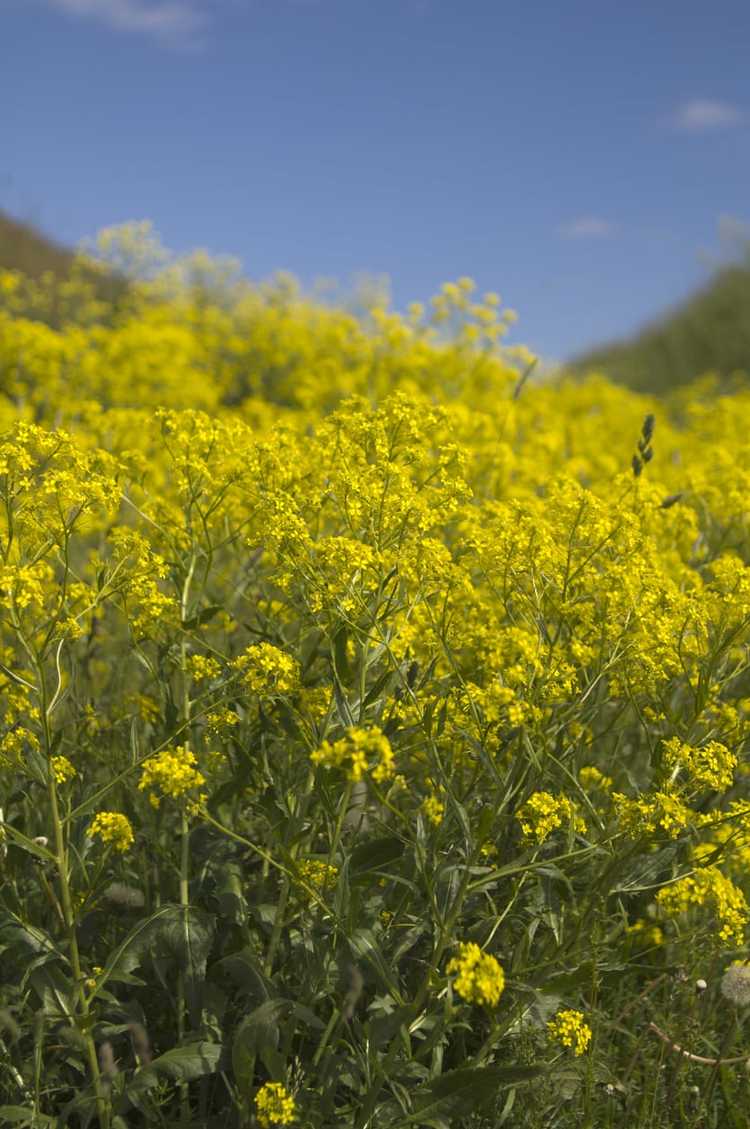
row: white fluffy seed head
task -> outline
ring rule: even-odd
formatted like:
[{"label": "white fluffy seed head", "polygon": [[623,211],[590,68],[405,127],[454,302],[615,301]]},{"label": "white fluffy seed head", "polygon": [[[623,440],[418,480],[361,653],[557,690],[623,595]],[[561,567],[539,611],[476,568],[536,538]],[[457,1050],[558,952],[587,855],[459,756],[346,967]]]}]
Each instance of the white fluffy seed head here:
[{"label": "white fluffy seed head", "polygon": [[750,965],[743,963],[735,963],[728,968],[721,979],[721,991],[724,997],[739,1007],[750,1005]]}]

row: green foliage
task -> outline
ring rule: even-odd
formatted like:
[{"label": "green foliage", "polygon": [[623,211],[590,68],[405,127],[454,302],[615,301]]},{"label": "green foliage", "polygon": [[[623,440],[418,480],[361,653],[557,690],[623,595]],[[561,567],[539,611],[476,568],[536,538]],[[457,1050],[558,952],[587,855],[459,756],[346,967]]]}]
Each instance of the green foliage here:
[{"label": "green foliage", "polygon": [[289,286],[232,289],[228,266],[185,286],[147,231],[129,229],[104,241],[135,276],[122,303],[87,302],[58,330],[13,303],[26,284],[0,273],[8,304],[0,314],[0,952],[0,1118],[9,1124],[100,1129],[263,1129],[292,1124],[317,1129],[579,1129],[718,1129],[741,1120],[749,1099],[746,953],[750,909],[750,394],[679,403],[672,418],[648,399],[600,380],[534,386],[528,358],[503,350],[496,295],[474,303],[470,279],[443,287],[430,318],[370,309],[371,325],[305,301]]},{"label": "green foliage", "polygon": [[567,367],[571,373],[603,372],[608,377],[639,391],[662,395],[707,375],[714,376],[718,388],[745,384],[750,367],[750,266],[741,264],[722,268],[703,289],[635,335],[632,339],[600,346],[572,359]]}]

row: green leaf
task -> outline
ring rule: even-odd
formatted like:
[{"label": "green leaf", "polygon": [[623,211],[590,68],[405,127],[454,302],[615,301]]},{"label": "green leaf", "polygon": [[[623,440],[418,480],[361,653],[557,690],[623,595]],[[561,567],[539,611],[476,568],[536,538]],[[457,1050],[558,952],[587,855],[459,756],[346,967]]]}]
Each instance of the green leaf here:
[{"label": "green leaf", "polygon": [[342,626],[336,633],[333,639],[333,652],[332,659],[335,674],[339,677],[343,676],[346,681],[350,674],[350,669],[347,651],[347,628]]},{"label": "green leaf", "polygon": [[57,1121],[55,1117],[34,1111],[20,1106],[6,1105],[0,1107],[0,1123],[33,1127],[33,1129],[43,1129],[43,1127],[54,1127]]},{"label": "green leaf", "polygon": [[31,854],[49,863],[56,863],[55,855],[42,845],[27,837],[9,823],[1,822],[0,827],[5,832],[9,839],[22,849]]},{"label": "green leaf", "polygon": [[214,893],[218,903],[220,916],[233,922],[242,924],[247,920],[248,910],[245,894],[246,875],[238,862],[229,861],[224,863],[216,872],[216,887]]},{"label": "green leaf", "polygon": [[209,605],[196,615],[183,622],[182,626],[187,629],[191,629],[209,622],[218,612],[222,610],[222,605]]},{"label": "green leaf", "polygon": [[355,724],[353,716],[337,674],[334,673],[333,683],[335,699],[340,722],[346,728],[352,728]]},{"label": "green leaf", "polygon": [[283,1072],[285,1063],[277,1049],[280,1035],[279,1024],[288,1020],[294,1009],[294,1005],[289,1000],[277,998],[265,1001],[240,1023],[235,1034],[232,1049],[232,1063],[236,1081],[241,1091],[248,1090],[252,1087],[255,1060],[259,1055],[270,1074],[278,1076]]},{"label": "green leaf", "polygon": [[212,915],[195,907],[169,904],[162,906],[143,922],[138,923],[121,943],[107,961],[100,979],[100,987],[109,979],[124,979],[139,966],[146,955],[170,958],[193,976],[202,974],[213,942],[214,932],[214,920]]},{"label": "green leaf", "polygon": [[383,836],[366,841],[355,847],[350,856],[350,877],[355,880],[375,870],[386,869],[404,856],[404,845],[401,840],[393,836]]},{"label": "green leaf", "polygon": [[435,1080],[428,1086],[417,1090],[414,1096],[415,1111],[407,1119],[415,1124],[429,1124],[432,1119],[445,1118],[451,1122],[467,1116],[491,1101],[500,1087],[536,1077],[544,1070],[542,1066],[514,1066],[510,1067],[492,1066],[462,1068],[448,1072]]},{"label": "green leaf", "polygon": [[164,1053],[138,1072],[124,1091],[126,1097],[132,1100],[158,1084],[160,1080],[165,1079],[175,1082],[186,1082],[208,1076],[216,1072],[222,1053],[222,1045],[203,1041],[183,1045]]},{"label": "green leaf", "polygon": [[372,1018],[367,1025],[370,1040],[375,1048],[379,1049],[389,1044],[404,1025],[408,1026],[416,1018],[417,1008],[411,1003],[396,1008],[392,1011]]},{"label": "green leaf", "polygon": [[365,694],[364,701],[360,703],[360,710],[362,710],[379,698],[386,685],[394,676],[392,670],[386,669],[376,680],[370,687]]},{"label": "green leaf", "polygon": [[372,929],[364,927],[353,932],[350,941],[351,949],[355,957],[366,960],[379,976],[382,982],[391,992],[394,988],[394,971],[392,965],[384,959],[377,939]]},{"label": "green leaf", "polygon": [[263,971],[252,949],[248,947],[212,963],[209,976],[213,979],[219,975],[227,977],[254,1003],[259,1003],[276,996],[276,987]]}]

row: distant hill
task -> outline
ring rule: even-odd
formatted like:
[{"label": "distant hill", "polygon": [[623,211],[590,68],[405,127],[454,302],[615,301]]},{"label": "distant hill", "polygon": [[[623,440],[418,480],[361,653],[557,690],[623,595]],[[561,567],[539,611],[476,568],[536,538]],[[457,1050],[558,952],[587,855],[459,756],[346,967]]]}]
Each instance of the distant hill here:
[{"label": "distant hill", "polygon": [[62,246],[45,236],[30,224],[18,221],[0,211],[0,267],[10,269],[18,270],[32,278],[38,278],[46,271],[50,271],[59,278],[66,277],[70,272],[75,256],[71,250]]},{"label": "distant hill", "polygon": [[716,373],[724,384],[734,373],[743,372],[750,381],[750,257],[746,265],[729,266],[720,270],[709,284],[679,305],[646,326],[632,338],[602,345],[571,359],[565,368],[578,374],[593,370],[601,371],[614,380],[640,391],[666,392],[710,371]]},{"label": "distant hill", "polygon": [[[50,273],[58,280],[62,281],[70,276],[76,257],[75,251],[56,242],[42,233],[32,225],[15,219],[0,210],[0,269],[17,270],[32,279],[39,280],[46,273]],[[126,284],[117,277],[92,271],[88,276],[98,297],[110,302],[122,294]]]}]

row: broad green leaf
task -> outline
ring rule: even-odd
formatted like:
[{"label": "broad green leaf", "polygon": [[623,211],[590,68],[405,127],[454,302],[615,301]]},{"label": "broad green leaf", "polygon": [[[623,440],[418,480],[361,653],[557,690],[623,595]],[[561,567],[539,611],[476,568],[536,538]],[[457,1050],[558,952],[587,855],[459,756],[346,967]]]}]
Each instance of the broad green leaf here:
[{"label": "broad green leaf", "polygon": [[146,954],[161,957],[167,956],[195,976],[203,970],[213,942],[214,930],[214,918],[205,911],[190,907],[169,904],[160,907],[148,918],[134,927],[109,958],[99,981],[101,987],[108,979],[122,979],[139,966]]},{"label": "broad green leaf", "polygon": [[199,1041],[171,1049],[152,1061],[149,1065],[140,1070],[125,1089],[125,1096],[132,1100],[158,1084],[160,1080],[165,1079],[175,1082],[187,1082],[214,1074],[218,1067],[223,1049],[221,1045],[204,1041]]},{"label": "broad green leaf", "polygon": [[276,1074],[283,1070],[284,1064],[277,1050],[280,1035],[279,1024],[288,1020],[295,1006],[289,1000],[277,998],[265,1001],[240,1023],[235,1034],[232,1049],[232,1063],[236,1081],[241,1090],[247,1090],[252,1086],[254,1066],[257,1057],[260,1056],[270,1073]]},{"label": "broad green leaf", "polygon": [[427,1124],[434,1118],[448,1119],[451,1123],[467,1116],[489,1103],[501,1087],[522,1081],[526,1081],[538,1076],[544,1068],[540,1066],[514,1066],[510,1067],[493,1066],[462,1068],[448,1072],[414,1094],[414,1111],[407,1119],[416,1124]]},{"label": "broad green leaf", "polygon": [[273,983],[263,971],[253,950],[248,947],[214,962],[211,966],[209,974],[212,979],[221,976],[227,977],[254,1003],[258,1004],[276,995],[277,991]]},{"label": "broad green leaf", "polygon": [[0,1124],[27,1126],[31,1129],[44,1129],[44,1127],[54,1127],[57,1122],[56,1118],[24,1107],[12,1105],[0,1106]]},{"label": "broad green leaf", "polygon": [[356,846],[350,855],[350,876],[354,880],[372,871],[386,869],[403,858],[404,852],[404,845],[402,841],[394,836],[384,836],[368,840]]}]

